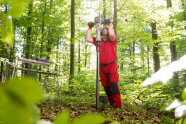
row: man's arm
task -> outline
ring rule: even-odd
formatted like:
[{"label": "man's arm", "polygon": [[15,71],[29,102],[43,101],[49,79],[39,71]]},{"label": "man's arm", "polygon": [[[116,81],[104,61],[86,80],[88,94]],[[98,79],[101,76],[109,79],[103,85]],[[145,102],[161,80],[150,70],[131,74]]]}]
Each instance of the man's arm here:
[{"label": "man's arm", "polygon": [[93,43],[93,38],[91,36],[92,29],[90,27],[87,32],[86,39],[87,42]]},{"label": "man's arm", "polygon": [[114,41],[115,37],[115,33],[111,23],[110,20],[110,18],[106,18],[105,21],[105,22],[108,26],[109,32],[109,37],[111,41]]},{"label": "man's arm", "polygon": [[93,38],[91,36],[92,28],[94,27],[94,23],[92,22],[88,22],[88,26],[89,26],[86,38],[87,43],[88,42],[93,43]]},{"label": "man's arm", "polygon": [[114,41],[115,37],[115,33],[111,23],[108,24],[109,33],[109,37],[111,41]]}]

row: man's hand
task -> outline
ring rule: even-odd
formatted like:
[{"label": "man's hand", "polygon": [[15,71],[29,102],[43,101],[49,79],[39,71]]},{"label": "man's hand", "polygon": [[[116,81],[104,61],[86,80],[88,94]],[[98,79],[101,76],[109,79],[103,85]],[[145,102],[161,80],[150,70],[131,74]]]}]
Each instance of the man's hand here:
[{"label": "man's hand", "polygon": [[92,27],[94,27],[94,23],[92,22],[88,22],[88,24],[89,28],[87,32],[86,41],[91,42],[89,43],[93,43],[93,38],[91,37]]},{"label": "man's hand", "polygon": [[115,33],[111,24],[110,18],[106,18],[104,21],[104,23],[108,25],[109,33],[109,37],[111,41],[114,41],[115,37]]},{"label": "man's hand", "polygon": [[89,28],[90,28],[94,27],[94,23],[92,22],[88,22],[88,24]]}]

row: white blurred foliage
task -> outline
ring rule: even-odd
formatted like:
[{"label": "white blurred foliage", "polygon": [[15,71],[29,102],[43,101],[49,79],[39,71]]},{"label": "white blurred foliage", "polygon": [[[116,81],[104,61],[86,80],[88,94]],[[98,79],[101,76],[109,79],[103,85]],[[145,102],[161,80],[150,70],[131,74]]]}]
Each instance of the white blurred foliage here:
[{"label": "white blurred foliage", "polygon": [[52,122],[44,120],[41,120],[37,121],[37,124],[54,124]]},{"label": "white blurred foliage", "polygon": [[169,105],[166,109],[168,111],[174,108],[176,108],[182,105],[181,104],[177,99],[175,100],[174,101],[174,102]]},{"label": "white blurred foliage", "polygon": [[186,114],[186,105],[182,105],[178,107],[175,109],[175,117],[181,118],[182,116]]},{"label": "white blurred foliage", "polygon": [[[182,103],[177,100],[173,100],[175,101],[169,105],[166,109],[168,111],[172,109],[176,108],[175,111],[175,117],[180,118],[184,115],[186,115],[186,106],[183,101],[183,103]],[[185,94],[186,92],[186,87],[184,90]]]},{"label": "white blurred foliage", "polygon": [[165,83],[170,79],[173,77],[174,73],[175,72],[183,70],[186,70],[186,55],[185,55],[182,57],[177,61],[171,63],[167,66],[166,67],[162,67],[160,70],[155,73],[149,78],[148,78],[140,85],[142,86],[146,86],[152,84],[153,84],[160,81],[164,83]]}]

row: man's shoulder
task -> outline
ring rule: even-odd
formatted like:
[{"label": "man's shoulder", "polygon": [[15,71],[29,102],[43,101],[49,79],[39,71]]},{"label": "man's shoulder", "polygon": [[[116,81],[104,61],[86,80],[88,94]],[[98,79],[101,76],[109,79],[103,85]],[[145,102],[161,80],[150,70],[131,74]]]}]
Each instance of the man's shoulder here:
[{"label": "man's shoulder", "polygon": [[112,44],[113,42],[116,43],[117,41],[117,37],[115,36],[114,40],[109,39],[109,40]]},{"label": "man's shoulder", "polygon": [[117,41],[117,36],[115,36],[114,41]]}]

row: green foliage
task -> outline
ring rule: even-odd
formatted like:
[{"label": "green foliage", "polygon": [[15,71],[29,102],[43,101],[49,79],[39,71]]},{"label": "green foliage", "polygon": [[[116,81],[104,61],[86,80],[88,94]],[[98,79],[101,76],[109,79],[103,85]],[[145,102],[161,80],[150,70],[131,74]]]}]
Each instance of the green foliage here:
[{"label": "green foliage", "polygon": [[85,116],[73,121],[72,124],[88,124],[86,123],[93,124],[99,124],[104,122],[104,119],[101,115],[97,114],[89,114],[85,115]]},{"label": "green foliage", "polygon": [[12,16],[12,18],[19,18],[17,17],[21,16],[24,11],[25,7],[29,0],[9,0],[9,1],[11,8],[8,12],[8,15]]},{"label": "green foliage", "polygon": [[[11,80],[0,86],[0,122],[3,123],[10,124],[14,123],[19,124],[36,124],[40,118],[40,113],[39,109],[33,105],[41,101],[42,94],[42,91],[37,82],[27,78],[23,78],[21,79],[17,79]],[[85,124],[89,123],[94,124],[99,124],[104,122],[104,118],[98,114],[88,114],[80,118],[76,119],[71,122],[70,123],[70,119],[69,112],[65,111],[63,111],[56,119],[54,123],[57,124]]]},{"label": "green foliage", "polygon": [[[40,99],[41,101],[42,91],[38,84],[32,80],[26,79],[14,79],[16,80],[11,80],[6,83],[8,84],[5,84],[8,90],[9,92],[10,90],[10,95],[13,95],[13,98],[15,95],[15,98],[19,98],[20,100],[23,99],[25,105],[31,105],[40,101]],[[27,83],[26,84],[26,85],[23,84]],[[33,91],[34,88],[34,93]]]},{"label": "green foliage", "polygon": [[42,94],[41,96],[42,91],[38,84],[34,81],[29,79],[24,78],[22,79],[16,79],[5,82],[5,84],[0,87],[0,118],[2,122],[3,123],[10,124],[14,123],[21,124],[26,124],[24,123],[30,124],[35,123],[39,117],[39,113],[37,108],[33,105],[36,103],[40,101],[42,96]]},{"label": "green foliage", "polygon": [[184,117],[180,119],[177,123],[178,124],[185,124],[186,122],[186,118]]},{"label": "green foliage", "polygon": [[185,100],[186,100],[186,88],[185,88],[182,93],[182,99]]},{"label": "green foliage", "polygon": [[14,37],[13,31],[13,27],[12,20],[20,16],[24,11],[26,4],[29,1],[27,0],[6,0],[4,1],[0,1],[1,8],[0,9],[0,40],[1,40],[9,44],[10,45],[12,45],[12,41]]},{"label": "green foliage", "polygon": [[69,124],[70,119],[69,112],[65,111],[63,111],[56,119],[54,123],[55,124]]}]

